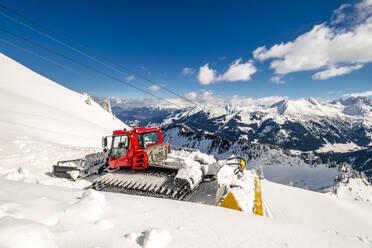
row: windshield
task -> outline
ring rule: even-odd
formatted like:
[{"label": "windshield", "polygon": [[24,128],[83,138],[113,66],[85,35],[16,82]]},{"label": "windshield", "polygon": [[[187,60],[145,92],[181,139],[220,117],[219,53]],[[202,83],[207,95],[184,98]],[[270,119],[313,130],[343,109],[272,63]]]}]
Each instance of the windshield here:
[{"label": "windshield", "polygon": [[144,144],[147,146],[147,145],[151,145],[159,142],[160,141],[158,132],[154,131],[155,132],[144,133],[143,140],[144,140]]},{"label": "windshield", "polygon": [[129,146],[129,139],[127,135],[119,135],[113,137],[111,153],[111,157],[116,158],[122,157],[123,156],[127,153]]}]

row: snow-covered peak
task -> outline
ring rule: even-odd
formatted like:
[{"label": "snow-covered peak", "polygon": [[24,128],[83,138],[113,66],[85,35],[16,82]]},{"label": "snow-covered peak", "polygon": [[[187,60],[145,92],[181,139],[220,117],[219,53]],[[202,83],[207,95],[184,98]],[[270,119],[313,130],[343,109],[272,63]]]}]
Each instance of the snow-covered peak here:
[{"label": "snow-covered peak", "polygon": [[372,106],[372,100],[368,97],[359,96],[355,97],[341,98],[339,101],[342,105],[347,106],[358,104],[363,105],[367,105]]},{"label": "snow-covered peak", "polygon": [[266,108],[275,104],[279,102],[285,101],[288,100],[288,97],[273,96],[271,97],[259,98],[252,101],[252,105],[259,106],[263,108]]},{"label": "snow-covered peak", "polygon": [[339,110],[335,108],[330,104],[327,102],[319,100],[321,99],[309,98],[300,98],[302,99],[294,100],[289,100],[286,107],[285,111],[280,112],[283,115],[292,115],[313,116],[332,116],[338,112]]}]

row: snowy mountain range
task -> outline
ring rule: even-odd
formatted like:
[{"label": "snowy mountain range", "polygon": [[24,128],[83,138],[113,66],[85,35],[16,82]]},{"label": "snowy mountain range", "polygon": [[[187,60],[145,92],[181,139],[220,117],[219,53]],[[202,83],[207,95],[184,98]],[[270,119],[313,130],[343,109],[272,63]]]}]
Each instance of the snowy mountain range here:
[{"label": "snowy mountain range", "polygon": [[372,138],[372,99],[365,97],[350,97],[332,101],[327,101],[317,98],[304,98],[296,100],[290,100],[285,97],[268,97],[270,98],[252,99],[231,104],[207,105],[203,107],[172,108],[164,106],[147,106],[134,107],[124,99],[114,98],[110,99],[112,106],[113,112],[118,118],[132,126],[146,126],[150,125],[163,126],[182,123],[199,133],[212,134],[222,137],[232,142],[242,139],[257,143],[275,145],[288,150],[295,154],[308,153],[310,152],[320,156],[323,160],[329,159],[348,163],[372,176],[372,162],[370,158]]}]

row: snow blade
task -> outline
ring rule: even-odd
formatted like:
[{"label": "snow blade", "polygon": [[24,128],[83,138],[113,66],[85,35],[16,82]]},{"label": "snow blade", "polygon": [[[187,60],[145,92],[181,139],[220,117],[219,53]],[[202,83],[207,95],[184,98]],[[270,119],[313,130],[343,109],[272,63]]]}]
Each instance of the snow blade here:
[{"label": "snow blade", "polygon": [[190,197],[189,201],[197,203],[200,203],[210,205],[217,205],[220,199],[219,194],[217,193],[219,190],[219,186],[217,180],[213,180],[215,181],[204,181],[199,184],[193,192],[191,197]]},{"label": "snow blade", "polygon": [[107,154],[103,152],[99,152],[86,155],[84,158],[69,160],[62,161],[58,161],[56,165],[53,165],[53,175],[57,177],[70,179],[75,180],[79,178],[83,178],[91,175],[96,174],[103,170],[103,169],[107,164]]},{"label": "snow blade", "polygon": [[75,180],[79,177],[82,171],[84,160],[82,159],[77,159],[73,160],[60,161],[55,165],[53,165],[53,175],[57,177],[70,179]]}]

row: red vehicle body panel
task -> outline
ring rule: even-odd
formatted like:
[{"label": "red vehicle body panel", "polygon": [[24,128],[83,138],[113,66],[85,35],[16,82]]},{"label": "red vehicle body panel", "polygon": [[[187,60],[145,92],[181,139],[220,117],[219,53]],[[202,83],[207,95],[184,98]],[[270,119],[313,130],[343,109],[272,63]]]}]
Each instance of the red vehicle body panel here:
[{"label": "red vehicle body panel", "polygon": [[109,155],[108,165],[113,169],[121,167],[130,167],[136,170],[142,170],[148,168],[147,155],[145,148],[139,144],[138,140],[139,136],[142,138],[141,134],[152,132],[157,132],[159,136],[159,142],[152,144],[148,144],[147,147],[156,145],[164,143],[163,142],[162,136],[161,132],[159,128],[145,128],[141,127],[139,128],[135,128],[129,131],[121,130],[117,130],[113,131],[113,137],[120,135],[128,135],[129,140],[129,144],[128,151],[125,155],[119,158],[113,158]]}]

